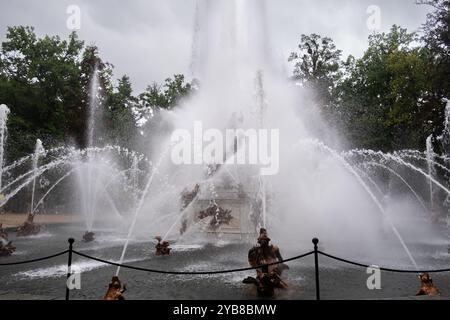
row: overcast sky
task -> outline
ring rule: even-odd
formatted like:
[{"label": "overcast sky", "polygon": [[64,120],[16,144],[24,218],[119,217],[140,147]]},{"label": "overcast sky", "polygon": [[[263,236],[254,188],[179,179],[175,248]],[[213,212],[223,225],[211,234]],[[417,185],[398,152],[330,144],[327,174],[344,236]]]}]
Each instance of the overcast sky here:
[{"label": "overcast sky", "polygon": [[[4,41],[7,26],[22,25],[34,26],[39,35],[49,34],[65,37],[71,32],[65,24],[69,16],[66,12],[69,5],[77,5],[81,11],[81,28],[78,32],[81,39],[99,47],[102,58],[115,66],[115,76],[129,75],[138,93],[153,81],[160,81],[176,73],[188,73],[190,63],[194,24],[195,0],[38,0],[0,0],[0,39]],[[279,59],[286,59],[289,53],[296,48],[301,34],[317,33],[334,39],[338,48],[343,50],[345,56],[351,54],[360,57],[367,45],[367,37],[371,32],[367,26],[367,8],[371,5],[379,6],[381,15],[381,31],[387,31],[393,23],[406,27],[411,31],[417,31],[425,20],[429,7],[416,5],[414,0],[267,0],[268,23],[272,44]]]}]

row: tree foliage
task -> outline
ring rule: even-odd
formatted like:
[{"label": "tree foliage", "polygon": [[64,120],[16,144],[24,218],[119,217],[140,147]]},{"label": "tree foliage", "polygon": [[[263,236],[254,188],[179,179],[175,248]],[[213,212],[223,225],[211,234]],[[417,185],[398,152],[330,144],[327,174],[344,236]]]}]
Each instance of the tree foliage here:
[{"label": "tree foliage", "polygon": [[186,83],[183,75],[175,75],[173,79],[168,78],[162,86],[154,82],[144,93],[137,96],[133,95],[132,84],[128,76],[124,75],[115,82],[113,78],[114,66],[100,58],[98,48],[94,46],[86,46],[74,32],[65,40],[55,37],[46,36],[38,38],[32,27],[17,26],[8,28],[5,42],[1,44],[0,59],[0,102],[9,106],[11,112],[8,124],[9,134],[7,155],[12,160],[32,152],[37,138],[41,139],[47,147],[63,144],[74,144],[80,147],[86,147],[89,111],[90,91],[94,70],[98,70],[99,80],[99,101],[101,112],[95,115],[97,122],[95,136],[96,144],[114,144],[128,147],[133,144],[138,136],[150,130],[139,130],[139,120],[144,118],[148,120],[160,109],[172,109],[182,97],[188,95],[192,84]]},{"label": "tree foliage", "polygon": [[139,95],[138,118],[143,122],[142,131],[144,144],[150,146],[154,144],[173,128],[163,119],[162,114],[163,111],[171,110],[177,106],[178,106],[182,99],[190,94],[193,89],[193,85],[190,83],[186,83],[184,75],[178,74],[171,78],[167,78],[164,83],[161,85],[155,82],[152,85],[148,86],[146,91]]},{"label": "tree foliage", "polygon": [[341,63],[340,59],[342,51],[337,49],[332,39],[327,37],[322,38],[321,36],[316,34],[306,35],[303,34],[297,52],[292,52],[289,58],[290,62],[294,62],[293,78],[304,86],[311,88],[315,94],[315,102],[321,104],[325,107],[331,105],[332,96],[332,92],[340,76],[340,69]]},{"label": "tree foliage", "polygon": [[407,148],[424,149],[427,137],[432,134],[435,139],[442,133],[444,117],[445,99],[450,96],[448,91],[449,69],[448,61],[449,45],[448,39],[449,17],[449,1],[431,0],[426,2],[433,5],[437,10],[428,16],[428,20],[424,26],[425,32],[421,38],[417,33],[410,33],[405,29],[395,25],[386,33],[373,33],[368,40],[368,48],[359,60],[350,55],[344,62],[340,60],[341,53],[329,38],[322,38],[315,34],[308,36],[303,35],[299,46],[300,52],[291,54],[289,61],[294,61],[293,78],[307,87],[314,88],[316,100],[329,123],[337,124],[353,147],[377,149],[388,151]]},{"label": "tree foliage", "polygon": [[428,64],[427,52],[420,47],[414,47],[413,43],[417,40],[417,35],[397,26],[393,26],[390,32],[371,35],[369,39],[369,47],[360,60],[349,59],[346,64],[346,78],[339,84],[336,94],[338,95],[336,107],[351,141],[357,146],[385,150],[391,150],[401,148],[422,148],[426,137],[431,133],[431,129],[427,127],[430,120],[440,120],[432,118],[433,114],[426,96],[430,89],[427,82]]},{"label": "tree foliage", "polygon": [[[431,134],[437,140],[443,129],[445,98],[450,98],[450,0],[417,0],[420,5],[432,6],[433,10],[428,16],[421,33],[411,33],[398,26],[393,26],[389,32],[372,34],[368,40],[368,47],[360,59],[350,56],[343,61],[342,51],[338,49],[331,38],[316,34],[302,35],[297,50],[290,55],[289,59],[293,64],[293,81],[312,92],[312,102],[330,123],[337,124],[352,146],[385,150],[411,148],[424,149],[426,138]],[[32,27],[17,26],[8,28],[5,41],[1,44],[0,57],[0,102],[10,106],[8,155],[11,160],[32,152],[36,138],[42,139],[47,147],[62,144],[74,144],[80,147],[87,146],[86,134],[89,111],[90,87],[94,70],[98,70],[100,82],[101,121],[102,125],[96,134],[97,144],[135,145],[137,137],[146,144],[155,144],[160,137],[158,133],[170,129],[163,119],[163,113],[179,106],[181,101],[195,90],[196,84],[187,82],[183,75],[177,74],[161,83],[154,82],[142,93],[134,95],[131,80],[125,75],[113,80],[114,66],[102,60],[98,49],[94,46],[86,46],[74,32],[66,39],[55,36],[38,37]]]},{"label": "tree foliage", "polygon": [[28,152],[33,149],[34,143],[38,137],[51,142],[67,139],[67,128],[74,127],[80,107],[79,101],[83,94],[80,69],[80,53],[84,45],[77,37],[75,33],[71,34],[68,40],[62,40],[58,37],[45,37],[38,39],[32,27],[14,27],[8,29],[6,41],[2,43],[0,65],[0,100],[11,108],[11,117],[8,125],[12,151],[8,154],[14,158]]}]

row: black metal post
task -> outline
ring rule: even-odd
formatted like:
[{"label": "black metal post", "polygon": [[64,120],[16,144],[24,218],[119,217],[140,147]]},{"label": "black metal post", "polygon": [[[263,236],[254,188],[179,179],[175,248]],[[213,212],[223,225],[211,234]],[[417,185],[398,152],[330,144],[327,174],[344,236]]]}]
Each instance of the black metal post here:
[{"label": "black metal post", "polygon": [[71,277],[71,270],[72,258],[73,244],[75,240],[73,238],[69,238],[68,240],[69,244],[68,260],[68,264],[66,286],[66,295],[65,300],[69,300],[70,291],[68,282],[70,277]]},{"label": "black metal post", "polygon": [[312,241],[314,245],[314,249],[315,265],[315,273],[316,291],[316,300],[320,300],[320,292],[319,277],[319,273],[318,254],[318,247],[319,239],[315,238]]}]

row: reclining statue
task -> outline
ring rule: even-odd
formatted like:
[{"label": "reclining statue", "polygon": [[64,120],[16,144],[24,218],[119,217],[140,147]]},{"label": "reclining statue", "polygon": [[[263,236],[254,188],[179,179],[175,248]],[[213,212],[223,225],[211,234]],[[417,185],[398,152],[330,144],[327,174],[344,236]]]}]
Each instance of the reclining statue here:
[{"label": "reclining statue", "polygon": [[12,254],[16,249],[16,247],[12,245],[12,242],[8,240],[8,235],[5,229],[3,229],[3,225],[1,223],[0,225],[0,256],[11,256]]},{"label": "reclining statue", "polygon": [[34,215],[30,213],[28,216],[26,221],[22,225],[18,227],[17,232],[17,236],[28,236],[35,235],[39,233],[41,229],[40,225],[34,223]]},{"label": "reclining statue", "polygon": [[158,242],[155,247],[156,249],[155,255],[159,256],[163,256],[170,255],[170,251],[171,251],[170,245],[168,241],[162,241],[162,238],[159,236],[155,237],[155,238]]},{"label": "reclining statue", "polygon": [[91,242],[95,240],[95,233],[91,231],[86,231],[86,232],[83,236],[83,241],[86,242]]},{"label": "reclining statue", "polygon": [[264,267],[256,269],[256,278],[250,277],[246,278],[243,282],[246,284],[254,284],[257,288],[258,295],[262,297],[273,297],[275,293],[275,289],[286,289],[287,285],[281,278],[282,272],[290,268],[282,263],[266,266],[266,265],[278,262],[283,261],[280,251],[278,247],[270,244],[271,239],[268,237],[266,229],[261,228],[258,240],[258,245],[249,250],[248,258],[250,266],[255,267],[264,266]]},{"label": "reclining statue", "polygon": [[121,283],[120,279],[116,276],[113,276],[111,281],[108,287],[108,290],[103,300],[125,300],[124,293],[127,289],[126,290],[126,285]]},{"label": "reclining statue", "polygon": [[440,291],[439,290],[434,284],[432,279],[428,273],[424,273],[419,275],[419,278],[421,282],[421,287],[419,291],[416,295],[417,296],[422,296],[426,295],[431,296],[436,296],[440,295]]}]

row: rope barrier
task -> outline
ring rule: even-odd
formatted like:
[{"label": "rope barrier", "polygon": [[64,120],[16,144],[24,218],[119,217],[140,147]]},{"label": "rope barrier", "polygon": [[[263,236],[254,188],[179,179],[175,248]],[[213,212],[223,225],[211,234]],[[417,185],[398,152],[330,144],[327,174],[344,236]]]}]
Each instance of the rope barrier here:
[{"label": "rope barrier", "polygon": [[204,275],[221,274],[248,271],[262,268],[280,264],[303,258],[313,254],[314,250],[305,254],[288,259],[265,265],[253,267],[242,268],[225,270],[213,271],[200,271],[196,272],[172,271],[156,270],[121,264],[105,260],[87,255],[74,250],[72,252],[80,256],[103,263],[125,268],[153,273],[165,274],[176,275]]},{"label": "rope barrier", "polygon": [[[389,272],[398,273],[437,273],[450,272],[450,268],[446,269],[430,270],[404,270],[394,269],[382,267],[378,267],[380,270]],[[348,260],[331,255],[321,251],[318,251],[320,254],[332,259],[345,263],[365,268],[372,267],[375,265],[368,265]]]},{"label": "rope barrier", "polygon": [[[73,250],[74,253],[85,258],[97,261],[103,263],[121,267],[154,273],[180,275],[184,274],[189,275],[200,275],[215,274],[239,272],[253,270],[288,262],[300,259],[312,255],[314,251],[305,254],[281,261],[270,264],[260,266],[225,270],[213,271],[186,272],[168,271],[150,269],[116,263],[87,255],[77,251]],[[403,270],[383,267],[379,267],[380,270],[388,272],[399,273],[437,273],[450,272],[450,268],[433,270]],[[65,250],[65,251],[52,255],[40,258],[30,260],[7,263],[0,263],[0,266],[5,266],[27,264],[51,259],[65,254],[69,252],[69,250]],[[348,264],[366,268],[375,266],[357,262],[334,256],[330,254],[321,251],[317,251],[322,255],[334,260]]]},{"label": "rope barrier", "polygon": [[[318,250],[318,245],[319,241],[316,237],[312,241],[314,245],[314,250],[310,252],[288,259],[282,261],[278,261],[273,263],[254,267],[239,268],[226,270],[208,271],[168,271],[151,269],[117,263],[98,258],[73,250],[74,238],[68,239],[69,245],[69,249],[59,253],[41,258],[31,260],[7,263],[0,263],[0,266],[4,266],[25,264],[37,262],[54,258],[68,253],[68,269],[67,278],[69,279],[71,275],[72,255],[74,252],[78,256],[115,266],[134,270],[160,274],[181,275],[205,275],[222,274],[240,272],[266,268],[270,266],[281,264],[300,259],[314,254],[314,258],[316,287],[316,299],[320,301],[319,262],[318,258],[319,254],[334,260],[348,264],[364,268],[375,267],[374,265],[369,265],[337,257]],[[376,266],[381,270],[396,273],[437,273],[450,272],[450,268],[446,269],[430,270],[401,270]],[[70,289],[66,285],[66,300],[69,300]]]},{"label": "rope barrier", "polygon": [[[68,280],[71,276],[72,254],[74,253],[79,256],[106,264],[128,269],[153,273],[176,275],[207,275],[231,273],[261,269],[280,264],[304,258],[314,254],[315,277],[316,283],[316,299],[320,301],[319,262],[319,254],[331,259],[352,265],[364,268],[375,267],[374,265],[370,265],[357,262],[337,257],[327,253],[318,250],[319,239],[315,238],[312,241],[314,245],[314,250],[304,254],[281,261],[254,267],[241,268],[225,270],[207,271],[169,271],[150,269],[122,264],[98,258],[73,250],[74,238],[69,238],[69,249],[46,257],[23,261],[4,263],[0,263],[0,266],[8,266],[26,264],[51,259],[68,253],[67,274],[67,278]],[[450,272],[450,268],[446,269],[430,270],[402,270],[380,267],[377,266],[380,270],[389,272],[402,273],[435,273]],[[70,289],[66,285],[66,300],[69,300]]]},{"label": "rope barrier", "polygon": [[[117,263],[95,257],[73,250],[72,252],[82,257],[100,262],[102,263],[135,270],[153,273],[177,275],[204,275],[221,274],[239,272],[254,270],[263,268],[304,258],[315,253],[313,251],[304,254],[280,261],[269,264],[253,267],[240,268],[224,270],[210,271],[168,271],[151,269]],[[382,267],[378,267],[380,270],[388,272],[397,273],[439,273],[450,272],[450,268],[433,270],[404,270]],[[51,259],[66,254],[70,250],[66,250],[49,256],[30,260],[6,263],[0,263],[0,266],[6,266],[26,264],[38,262]],[[331,259],[348,264],[364,268],[373,267],[376,265],[370,265],[357,262],[338,257],[321,251],[316,251],[320,254]]]},{"label": "rope barrier", "polygon": [[32,263],[50,259],[63,255],[69,252],[69,250],[65,250],[65,251],[52,255],[40,258],[29,260],[16,262],[6,263],[0,263],[0,266],[3,266],[18,265]]}]

